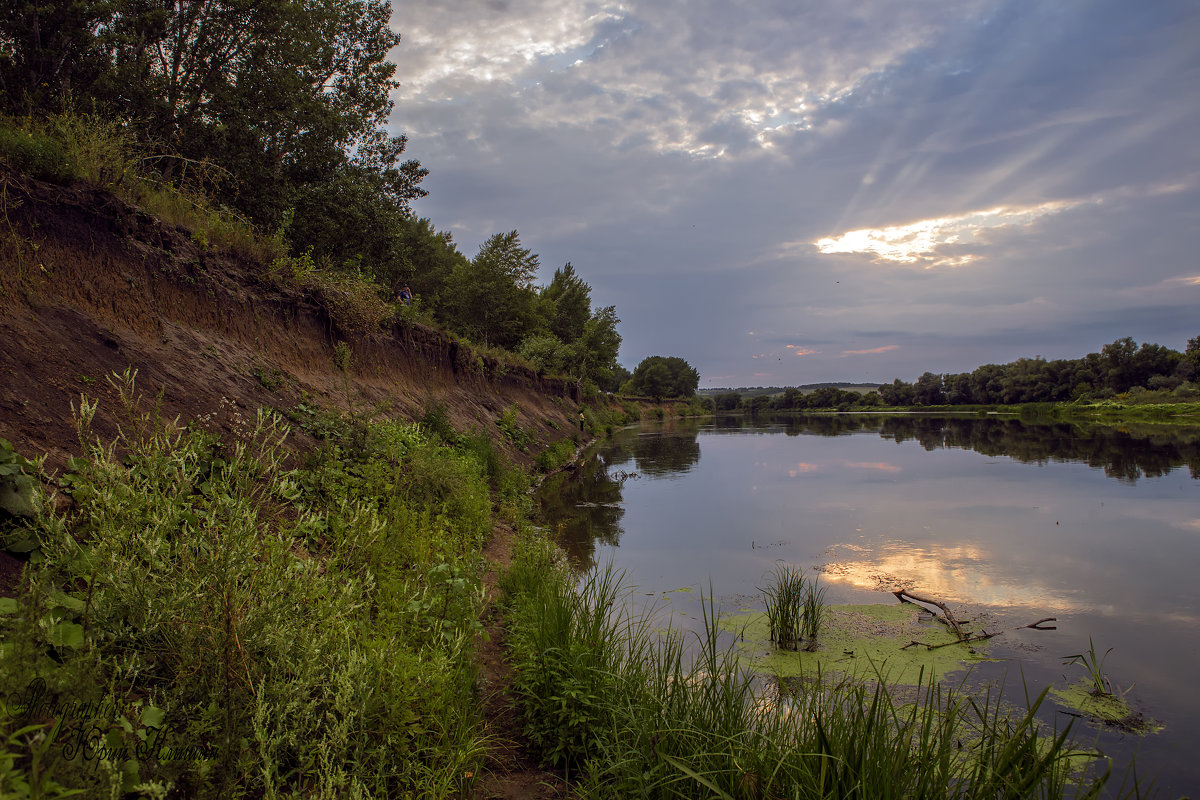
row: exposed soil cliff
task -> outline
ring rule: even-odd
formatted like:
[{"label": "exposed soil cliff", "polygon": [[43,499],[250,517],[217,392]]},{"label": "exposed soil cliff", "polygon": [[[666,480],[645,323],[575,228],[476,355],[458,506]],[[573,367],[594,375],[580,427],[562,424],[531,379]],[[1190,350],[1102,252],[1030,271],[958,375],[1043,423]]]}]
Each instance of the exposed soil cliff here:
[{"label": "exposed soil cliff", "polygon": [[[161,396],[163,414],[188,420],[205,417],[225,431],[262,404],[286,410],[306,396],[323,405],[383,410],[388,415],[418,418],[429,401],[442,403],[456,428],[479,427],[495,432],[498,415],[515,403],[519,422],[545,443],[569,432],[577,408],[575,386],[483,358],[436,330],[409,324],[358,336],[338,329],[327,308],[313,298],[266,281],[263,267],[205,247],[181,228],[170,227],[108,193],[80,185],[65,188],[29,179],[0,168],[0,434],[27,456],[47,453],[54,467],[78,449],[70,408],[81,393],[102,403],[95,430],[102,436],[111,433],[115,394],[105,378],[132,366],[142,392]],[[335,345],[345,340],[352,350],[349,387],[334,362]]]}]

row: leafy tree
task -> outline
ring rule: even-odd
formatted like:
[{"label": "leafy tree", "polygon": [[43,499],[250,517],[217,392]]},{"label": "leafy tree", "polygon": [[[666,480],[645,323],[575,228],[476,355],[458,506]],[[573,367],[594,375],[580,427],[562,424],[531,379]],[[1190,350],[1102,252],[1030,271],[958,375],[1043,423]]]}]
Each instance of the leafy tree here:
[{"label": "leafy tree", "polygon": [[728,392],[726,393],[720,393],[713,396],[714,408],[717,411],[734,411],[740,408],[742,401],[742,397],[740,393],[736,392]]},{"label": "leafy tree", "polygon": [[586,321],[580,336],[574,344],[574,358],[573,373],[581,381],[590,381],[598,386],[610,379],[617,364],[616,360],[621,342],[621,337],[615,328],[620,320],[616,317],[615,306],[607,306],[594,312]]},{"label": "leafy tree", "polygon": [[694,395],[699,382],[699,373],[682,358],[674,357],[651,356],[644,359],[635,369],[630,379],[621,389],[627,393],[645,395],[660,399],[671,397],[690,397]]},{"label": "leafy tree", "polygon": [[572,348],[564,344],[555,336],[547,334],[528,337],[522,342],[518,350],[518,354],[532,363],[539,373],[550,374],[561,374],[565,372],[573,354]]},{"label": "leafy tree", "polygon": [[518,232],[514,230],[507,233],[495,234],[484,243],[473,260],[456,266],[449,280],[449,296],[446,300],[448,320],[453,327],[476,341],[515,350],[534,321],[534,305],[536,297],[533,281],[538,265],[538,257],[528,249],[521,247]]},{"label": "leafy tree", "polygon": [[556,270],[551,283],[542,289],[539,295],[539,300],[549,330],[563,342],[572,343],[582,337],[591,312],[590,301],[590,286],[579,277],[571,263],[567,262],[563,268]]},{"label": "leafy tree", "polygon": [[891,385],[883,385],[879,387],[879,392],[885,403],[890,406],[903,406],[912,405],[914,401],[914,390],[913,385],[896,378]]},{"label": "leafy tree", "polygon": [[[407,140],[386,133],[396,66],[385,57],[401,38],[390,27],[391,5],[385,0],[200,0],[188,3],[141,0],[72,0],[52,4],[18,0],[0,14],[0,80],[7,111],[56,111],[75,104],[130,123],[167,180],[190,178],[199,162],[216,166],[205,174],[220,199],[273,230],[279,226],[289,208],[302,207],[293,230],[300,231],[313,219],[312,210],[351,209],[350,222],[367,217],[371,196],[406,213],[408,201],[425,193],[418,185],[426,173],[416,161],[400,161]],[[371,226],[358,224],[356,238]]]},{"label": "leafy tree", "polygon": [[107,61],[100,46],[99,34],[111,21],[115,4],[90,0],[67,0],[51,3],[16,0],[4,4],[0,13],[0,111],[16,115],[62,110],[67,97],[85,95],[107,69]]},{"label": "leafy tree", "polygon": [[618,363],[612,370],[609,377],[598,382],[598,388],[604,391],[611,392],[616,392],[620,390],[620,387],[632,377],[632,373],[627,369]]}]

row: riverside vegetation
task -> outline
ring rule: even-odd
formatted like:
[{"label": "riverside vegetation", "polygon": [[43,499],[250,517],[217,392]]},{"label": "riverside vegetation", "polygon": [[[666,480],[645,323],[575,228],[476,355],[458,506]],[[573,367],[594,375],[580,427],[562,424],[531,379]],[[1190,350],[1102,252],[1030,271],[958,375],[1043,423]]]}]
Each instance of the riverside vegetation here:
[{"label": "riverside vegetation", "polygon": [[[592,572],[579,584],[558,548],[529,520],[529,477],[512,466],[485,431],[455,432],[435,403],[416,424],[300,407],[288,415],[320,444],[303,456],[286,448],[289,420],[268,408],[245,420],[238,440],[223,441],[200,426],[164,419],[128,372],[110,379],[120,399],[120,428],[115,440],[103,442],[90,432],[97,405],[82,397],[75,410],[81,453],[57,479],[42,473],[41,464],[9,455],[6,472],[29,477],[27,502],[4,527],[5,547],[30,554],[20,593],[0,603],[2,724],[0,786],[5,797],[117,796],[122,797],[456,797],[470,792],[494,732],[483,725],[473,651],[480,630],[482,543],[497,516],[519,530],[512,566],[502,575],[513,682],[526,737],[546,764],[563,769],[578,790],[596,796],[787,797],[1094,796],[1109,780],[1105,760],[1074,748],[1066,731],[1046,731],[1034,718],[1041,696],[1014,717],[998,698],[964,696],[930,682],[918,701],[893,694],[885,682],[819,678],[771,692],[758,689],[733,650],[719,645],[715,607],[708,605],[706,633],[694,644],[681,631],[656,632],[650,616],[631,612],[612,570]],[[496,422],[505,438],[521,435],[508,414]],[[621,421],[591,407],[586,413],[601,424]]]},{"label": "riverside vegetation", "polygon": [[[928,680],[916,696],[892,688],[877,674],[873,680],[812,675],[805,680],[759,688],[731,649],[718,644],[717,612],[710,598],[705,605],[705,628],[694,640],[677,629],[655,630],[652,613],[634,613],[626,601],[619,576],[610,569],[591,571],[578,582],[556,547],[537,528],[525,527],[511,569],[504,577],[515,679],[527,736],[547,763],[564,769],[585,796],[735,798],[1095,797],[1110,790],[1117,796],[1141,796],[1140,786],[1109,786],[1112,769],[1106,758],[1072,744],[1070,727],[1053,731],[1035,719],[1047,693],[1026,700],[1026,709],[1014,712],[998,695],[971,696]],[[782,583],[796,588],[795,576],[781,575]]]}]

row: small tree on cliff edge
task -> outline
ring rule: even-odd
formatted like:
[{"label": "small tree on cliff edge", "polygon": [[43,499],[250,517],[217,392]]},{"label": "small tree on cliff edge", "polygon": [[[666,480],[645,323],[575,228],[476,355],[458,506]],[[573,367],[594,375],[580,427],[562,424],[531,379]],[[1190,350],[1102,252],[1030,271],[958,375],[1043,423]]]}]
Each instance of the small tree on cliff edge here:
[{"label": "small tree on cliff edge", "polygon": [[682,358],[674,357],[651,356],[642,360],[634,371],[632,377],[621,387],[623,392],[627,394],[652,396],[657,400],[665,398],[681,397],[686,398],[694,395],[699,383],[699,373]]}]

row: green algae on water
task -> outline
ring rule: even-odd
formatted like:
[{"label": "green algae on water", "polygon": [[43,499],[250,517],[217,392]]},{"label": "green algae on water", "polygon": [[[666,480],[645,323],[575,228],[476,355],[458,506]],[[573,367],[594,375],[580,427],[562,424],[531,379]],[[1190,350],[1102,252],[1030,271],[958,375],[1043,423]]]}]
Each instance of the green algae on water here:
[{"label": "green algae on water", "polygon": [[[767,616],[762,612],[723,616],[719,620],[720,628],[740,635],[739,650],[754,671],[781,677],[837,673],[871,679],[881,676],[890,684],[917,685],[923,681],[940,680],[946,675],[986,659],[985,652],[986,642],[956,643],[956,637],[938,623],[921,619],[919,607],[908,603],[891,605],[880,604],[829,606],[816,649],[811,652],[778,649],[770,640]],[[949,645],[931,650],[924,645]],[[921,644],[903,648],[915,641]]]},{"label": "green algae on water", "polygon": [[1147,735],[1161,732],[1165,727],[1159,722],[1148,718],[1133,710],[1124,697],[1116,694],[1095,694],[1088,682],[1077,682],[1065,688],[1052,687],[1049,693],[1060,706],[1073,711],[1094,722],[1129,733],[1139,735]]}]

